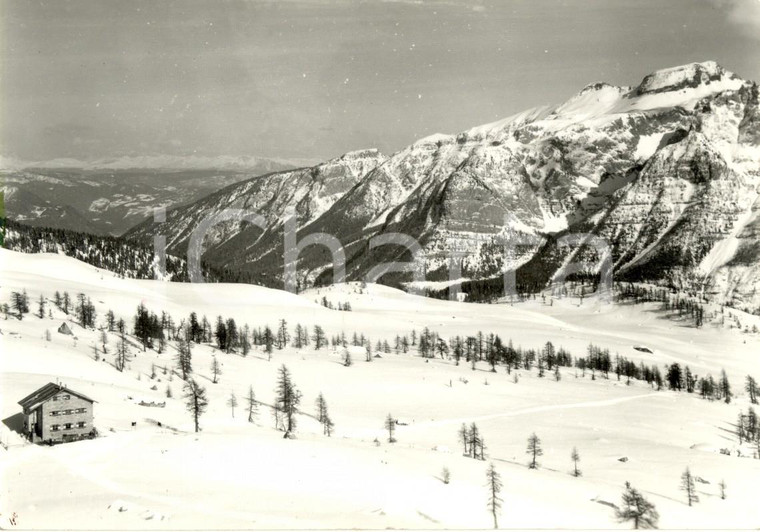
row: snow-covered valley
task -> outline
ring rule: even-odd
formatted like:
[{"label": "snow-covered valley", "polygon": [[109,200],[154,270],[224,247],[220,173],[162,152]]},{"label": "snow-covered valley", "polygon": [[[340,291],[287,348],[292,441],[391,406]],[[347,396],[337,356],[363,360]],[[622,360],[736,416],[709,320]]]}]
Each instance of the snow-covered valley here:
[{"label": "snow-covered valley", "polygon": [[[662,528],[754,528],[760,524],[754,488],[760,469],[753,445],[737,443],[735,421],[751,404],[743,388],[746,375],[760,375],[759,336],[709,325],[699,330],[661,317],[655,305],[603,305],[591,296],[580,306],[567,298],[546,306],[539,300],[516,305],[483,305],[426,299],[383,286],[351,284],[311,290],[299,295],[250,285],[187,284],[125,279],[61,255],[27,255],[0,249],[0,302],[10,302],[12,293],[27,289],[32,309],[19,321],[12,312],[0,325],[1,454],[0,518],[4,527],[33,528],[133,529],[138,528],[488,528],[493,524],[487,507],[486,468],[493,462],[504,483],[499,525],[506,528],[629,528],[614,517],[626,480],[656,505]],[[731,403],[701,399],[698,394],[654,389],[647,384],[569,367],[539,377],[537,368],[492,371],[485,361],[458,364],[449,356],[422,359],[413,346],[408,353],[381,352],[369,362],[358,357],[346,368],[340,347],[274,349],[271,357],[258,345],[247,354],[222,352],[211,344],[192,345],[193,377],[207,390],[209,405],[197,434],[182,397],[182,381],[176,367],[177,342],[169,340],[163,353],[143,349],[134,335],[126,336],[132,358],[121,373],[113,365],[119,334],[109,331],[104,355],[100,330],[83,328],[50,303],[56,291],[88,295],[95,306],[99,329],[109,309],[131,327],[139,303],[159,314],[164,310],[178,323],[194,311],[214,322],[217,315],[257,328],[287,320],[288,328],[322,326],[327,336],[363,334],[374,343],[429,328],[443,337],[494,333],[517,346],[539,350],[548,340],[579,358],[592,343],[634,361],[661,367],[677,361],[699,375],[727,373],[735,395]],[[56,379],[94,399],[98,438],[53,446],[31,445],[19,435],[19,399]],[[275,429],[272,410],[280,366],[285,365],[303,396],[294,440]],[[485,462],[464,456],[458,434],[462,424],[476,423],[485,441]],[[331,437],[323,435],[314,404],[321,391],[335,426]],[[689,507],[679,477],[687,466],[695,476],[699,502]],[[528,469],[527,438],[536,432],[544,446],[538,469]],[[252,387],[260,404],[253,422],[248,421],[246,397]],[[384,421],[390,413],[397,421],[394,443],[389,443]],[[335,304],[349,302],[352,311],[331,310],[317,303],[322,297]],[[582,476],[574,477],[571,449],[578,449]],[[44,318],[34,315],[40,294],[48,300]],[[71,327],[74,337],[55,332],[63,321]],[[211,369],[215,357],[222,368],[216,384]],[[234,393],[239,403],[233,414],[228,398]],[[719,482],[727,485],[727,498],[720,498]],[[443,483],[443,468],[450,470],[450,483]],[[138,404],[166,402],[163,408]]]}]

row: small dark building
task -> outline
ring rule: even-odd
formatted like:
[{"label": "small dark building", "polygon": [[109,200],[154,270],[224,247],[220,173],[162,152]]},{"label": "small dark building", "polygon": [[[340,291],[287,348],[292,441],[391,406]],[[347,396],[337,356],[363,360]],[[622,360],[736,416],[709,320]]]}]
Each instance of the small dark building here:
[{"label": "small dark building", "polygon": [[94,434],[93,420],[94,416],[93,407],[95,401],[60,384],[49,383],[18,402],[23,407],[24,425],[24,433],[33,442],[58,442],[75,440],[90,436]]}]

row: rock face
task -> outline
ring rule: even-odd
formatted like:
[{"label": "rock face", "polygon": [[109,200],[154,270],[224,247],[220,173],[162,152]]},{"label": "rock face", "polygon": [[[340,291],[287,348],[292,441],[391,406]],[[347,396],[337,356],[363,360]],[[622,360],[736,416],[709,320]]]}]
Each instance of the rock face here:
[{"label": "rock face", "polygon": [[[695,88],[708,85],[712,82],[720,82],[728,75],[714,60],[701,63],[693,63],[658,71],[645,77],[636,91],[637,95],[671,92],[689,88]],[[728,74],[735,79],[737,78]]]},{"label": "rock face", "polygon": [[386,158],[376,150],[363,150],[349,153],[316,166],[281,172],[256,177],[227,187],[200,200],[167,212],[165,222],[145,221],[126,233],[124,237],[152,243],[154,234],[165,235],[169,252],[185,256],[192,233],[205,220],[232,210],[261,215],[264,220],[264,229],[243,219],[232,219],[213,225],[203,239],[204,261],[222,267],[240,269],[244,279],[254,279],[244,274],[253,261],[257,262],[255,281],[275,285],[282,271],[282,255],[269,271],[260,262],[262,256],[276,249],[282,250],[282,228],[289,207],[294,209],[299,223],[306,224],[320,216],[329,209],[368,173]]},{"label": "rock face", "polygon": [[[249,208],[265,216],[268,226],[264,231],[236,223],[220,224],[208,238],[205,259],[219,265],[241,269],[256,279],[276,286],[282,275],[282,222],[285,206],[294,206],[299,216],[298,238],[321,232],[332,234],[346,247],[349,278],[362,278],[380,262],[410,260],[411,253],[397,244],[369,249],[368,240],[374,236],[401,233],[413,237],[423,249],[428,282],[448,280],[453,259],[464,279],[481,280],[499,276],[504,269],[518,268],[518,284],[542,287],[574,260],[595,258],[586,245],[557,245],[559,238],[571,233],[589,233],[608,241],[617,278],[663,282],[703,292],[754,311],[760,309],[760,296],[755,292],[760,280],[760,117],[757,85],[726,71],[712,61],[658,71],[646,76],[638,87],[616,87],[602,82],[589,85],[560,106],[535,109],[454,135],[432,135],[386,158],[372,151],[349,154],[315,167],[258,178],[228,188],[198,202],[172,211],[159,233],[170,235],[174,254],[183,252],[189,230],[205,215],[224,208]],[[330,282],[331,258],[322,245],[303,249],[299,262],[300,284]],[[505,250],[504,238],[531,240],[533,244]],[[395,284],[411,281],[408,273],[383,276],[383,281]],[[136,237],[153,235],[154,228],[147,223],[131,231]]]}]

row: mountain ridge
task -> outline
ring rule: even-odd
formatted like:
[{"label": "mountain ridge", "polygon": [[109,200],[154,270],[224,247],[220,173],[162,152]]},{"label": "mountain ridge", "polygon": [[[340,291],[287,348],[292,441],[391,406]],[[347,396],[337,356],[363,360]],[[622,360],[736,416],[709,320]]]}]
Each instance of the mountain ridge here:
[{"label": "mountain ridge", "polygon": [[[620,87],[602,82],[591,83],[560,105],[538,107],[452,135],[436,134],[419,140],[389,156],[348,156],[363,163],[354,166],[337,158],[287,176],[277,173],[228,187],[225,194],[171,210],[161,228],[147,221],[127,232],[128,237],[145,239],[154,234],[172,234],[170,251],[184,252],[190,231],[205,215],[232,207],[258,210],[268,221],[264,231],[239,222],[226,222],[207,239],[205,257],[215,265],[240,269],[272,286],[281,282],[283,213],[291,205],[299,216],[298,240],[319,232],[334,235],[346,249],[349,279],[360,278],[380,262],[410,260],[409,250],[391,246],[370,250],[366,242],[374,236],[403,233],[419,241],[426,255],[424,267],[431,282],[449,278],[446,250],[457,249],[463,277],[473,282],[489,279],[507,268],[517,268],[518,284],[535,289],[549,285],[559,272],[558,267],[571,256],[593,257],[594,252],[558,246],[557,239],[572,232],[590,232],[609,241],[618,276],[656,281],[760,309],[755,287],[760,274],[753,260],[760,263],[756,232],[757,213],[754,209],[760,177],[760,118],[757,83],[743,80],[710,60],[657,71],[645,76],[637,87]],[[300,286],[328,283],[332,261],[322,246],[304,248],[299,258]],[[506,234],[545,240],[532,248],[509,253],[499,248]],[[296,189],[278,200],[267,179],[296,184]],[[410,282],[409,275],[392,273],[383,282],[398,285]],[[327,183],[342,183],[333,194],[323,195]],[[742,265],[732,264],[735,255],[741,257]]]}]

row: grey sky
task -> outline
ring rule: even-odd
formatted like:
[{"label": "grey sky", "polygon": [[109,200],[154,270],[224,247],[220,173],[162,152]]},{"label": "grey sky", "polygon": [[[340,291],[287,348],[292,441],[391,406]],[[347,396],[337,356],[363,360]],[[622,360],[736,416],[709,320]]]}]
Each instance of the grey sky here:
[{"label": "grey sky", "polygon": [[1,126],[2,154],[35,161],[59,157],[94,158],[132,154],[232,154],[321,159],[368,146],[391,152],[423,136],[436,132],[454,133],[540,104],[560,102],[594,80],[633,85],[651,70],[711,58],[745,78],[760,80],[760,0],[736,0],[573,0],[413,1],[359,2],[337,1],[270,2],[248,1],[66,1],[2,0]]}]

